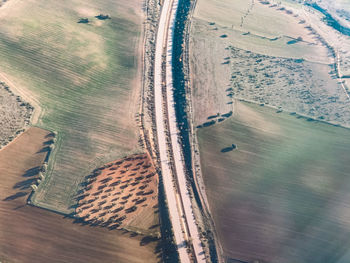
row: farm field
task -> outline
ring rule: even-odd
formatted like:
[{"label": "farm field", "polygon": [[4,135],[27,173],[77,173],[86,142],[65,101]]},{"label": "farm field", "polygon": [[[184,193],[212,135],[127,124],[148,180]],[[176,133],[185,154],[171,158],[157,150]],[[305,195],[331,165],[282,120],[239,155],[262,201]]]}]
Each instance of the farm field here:
[{"label": "farm field", "polygon": [[226,61],[230,62],[233,70],[231,78],[231,87],[226,90],[228,98],[236,98],[251,101],[292,112],[296,112],[305,116],[350,127],[350,102],[349,98],[340,85],[328,75],[329,67],[297,59],[285,58],[261,55],[247,51],[231,47],[231,55]]},{"label": "farm field", "polygon": [[[18,95],[35,107],[33,124],[58,133],[58,139],[49,163],[49,172],[33,198],[34,203],[39,206],[65,213],[71,213],[74,209],[74,199],[80,182],[95,168],[130,153],[139,152],[136,116],[141,82],[138,78],[138,61],[141,24],[141,2],[121,0],[117,1],[87,1],[75,0],[71,1],[35,0],[28,1],[9,0],[0,9],[0,78]],[[109,19],[102,18],[100,14],[109,15]]]},{"label": "farm field", "polygon": [[[201,124],[206,121],[207,117],[232,110],[233,98],[238,98],[268,105],[292,112],[346,126],[350,126],[350,102],[347,87],[342,84],[346,79],[337,78],[337,67],[340,75],[346,74],[346,68],[344,60],[347,55],[346,48],[349,43],[340,36],[334,36],[329,27],[322,22],[320,14],[292,1],[249,1],[239,0],[233,1],[202,0],[197,3],[193,16],[190,37],[190,56],[193,92],[194,121],[196,125]],[[340,59],[338,64],[336,57],[338,53]]]},{"label": "farm field", "polygon": [[201,160],[202,171],[211,210],[224,251],[225,256],[235,262],[234,260],[270,262],[295,262],[342,263],[349,262],[350,232],[350,209],[349,205],[350,179],[350,130],[319,122],[312,121],[285,113],[277,113],[274,109],[235,101],[235,112],[232,117],[219,124],[201,128],[197,130]]},{"label": "farm field", "polygon": [[135,154],[107,164],[102,167],[96,169],[92,174],[88,176],[85,182],[85,186],[79,200],[77,211],[77,217],[82,218],[86,223],[101,225],[111,229],[124,228],[140,232],[144,234],[155,235],[159,234],[158,199],[158,177],[149,154]]},{"label": "farm field", "polygon": [[111,230],[97,226],[93,227],[76,223],[73,220],[46,210],[26,205],[26,201],[30,190],[30,184],[37,180],[38,171],[46,156],[46,152],[41,150],[45,147],[45,142],[51,139],[50,132],[37,128],[30,128],[0,152],[0,234],[0,262],[44,262],[144,262],[145,257],[148,262],[158,262],[157,243],[143,236],[132,234],[118,230]]}]

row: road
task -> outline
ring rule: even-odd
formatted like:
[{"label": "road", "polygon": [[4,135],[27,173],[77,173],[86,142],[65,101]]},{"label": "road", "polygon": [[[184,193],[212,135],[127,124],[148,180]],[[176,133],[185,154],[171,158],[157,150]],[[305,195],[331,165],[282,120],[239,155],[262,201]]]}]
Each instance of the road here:
[{"label": "road", "polygon": [[[172,58],[172,46],[176,13],[178,6],[178,0],[165,0],[162,7],[158,28],[156,41],[154,83],[155,112],[160,162],[162,172],[164,187],[175,239],[181,263],[191,262],[190,258],[194,258],[195,263],[206,262],[204,252],[201,243],[192,207],[190,193],[187,187],[187,183],[184,162],[182,156],[182,149],[180,145],[179,131],[178,131],[173,98]],[[187,252],[186,241],[192,240],[193,256]],[[165,62],[166,68],[165,73],[161,65]],[[165,95],[162,89],[165,85]],[[172,164],[174,164],[175,169],[172,169]]]}]

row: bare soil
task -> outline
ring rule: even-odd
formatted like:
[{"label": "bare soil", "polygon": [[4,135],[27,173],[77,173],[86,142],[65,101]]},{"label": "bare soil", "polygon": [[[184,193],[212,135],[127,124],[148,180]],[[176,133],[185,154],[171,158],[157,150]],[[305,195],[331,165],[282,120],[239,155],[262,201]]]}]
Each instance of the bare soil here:
[{"label": "bare soil", "polygon": [[0,261],[5,262],[101,262],[146,262],[157,262],[157,243],[154,239],[133,233],[117,230],[112,231],[105,228],[88,226],[74,223],[74,220],[52,212],[27,205],[26,201],[30,190],[30,184],[37,180],[39,168],[42,164],[46,156],[45,143],[52,139],[48,131],[37,128],[30,128],[0,152]]}]

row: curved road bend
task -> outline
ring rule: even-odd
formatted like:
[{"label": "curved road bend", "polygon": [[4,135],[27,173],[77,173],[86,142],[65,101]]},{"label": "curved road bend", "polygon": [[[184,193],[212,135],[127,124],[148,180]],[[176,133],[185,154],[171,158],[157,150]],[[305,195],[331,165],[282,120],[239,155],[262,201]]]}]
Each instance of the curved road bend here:
[{"label": "curved road bend", "polygon": [[[205,254],[202,247],[192,207],[191,199],[187,184],[184,161],[182,157],[182,152],[176,118],[173,91],[172,64],[172,46],[176,16],[178,5],[178,0],[165,0],[163,4],[157,33],[155,59],[154,87],[155,97],[155,111],[159,152],[160,159],[163,178],[166,196],[175,238],[181,263],[190,262],[190,256],[187,252],[186,247],[186,241],[191,238],[194,251],[194,257],[196,262],[206,262],[205,258]],[[171,158],[168,154],[167,147],[167,139],[166,123],[169,122],[170,135],[173,158],[175,166],[175,175],[171,167]],[[166,72],[165,77],[162,71],[163,54],[166,56]],[[166,83],[166,92],[167,102],[163,101],[162,85]],[[177,181],[175,186],[172,179]]]}]

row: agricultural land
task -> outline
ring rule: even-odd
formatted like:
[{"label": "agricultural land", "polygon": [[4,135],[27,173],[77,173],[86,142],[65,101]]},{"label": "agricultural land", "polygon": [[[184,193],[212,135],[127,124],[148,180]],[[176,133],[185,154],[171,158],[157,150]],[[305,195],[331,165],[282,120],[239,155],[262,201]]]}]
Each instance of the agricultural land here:
[{"label": "agricultural land", "polygon": [[143,3],[134,1],[42,1],[0,0],[0,81],[0,125],[0,177],[2,181],[0,188],[0,262],[146,262],[159,262],[162,258],[158,201],[158,175],[149,154],[143,154],[138,115],[140,108],[141,84],[141,50],[143,19]]},{"label": "agricultural land", "polygon": [[141,2],[133,1],[83,1],[77,0],[69,1],[37,0],[25,1],[9,0],[0,9],[0,79],[6,83],[15,94],[22,97],[35,108],[32,119],[34,125],[57,132],[57,141],[49,159],[47,173],[32,198],[33,204],[64,213],[73,213],[76,202],[75,198],[80,184],[89,173],[97,167],[128,154],[140,151],[136,115],[138,108],[140,91],[139,68],[138,58],[140,54],[142,11]]},{"label": "agricultural land", "polygon": [[27,205],[27,199],[31,191],[30,186],[40,179],[39,175],[40,169],[47,155],[46,142],[52,140],[52,133],[38,128],[29,128],[0,152],[0,173],[2,182],[0,186],[0,262],[113,262],[144,262],[145,257],[148,262],[158,262],[158,244],[154,238],[120,230],[110,230],[106,227],[85,225],[79,221],[42,209]]},{"label": "agricultural land", "polygon": [[94,173],[89,176],[84,184],[85,188],[79,200],[76,216],[81,218],[86,222],[92,224],[98,224],[112,229],[121,228],[132,229],[132,230],[155,235],[157,230],[159,231],[158,204],[158,178],[151,160],[147,154],[138,155],[134,155],[115,161],[95,170]]},{"label": "agricultural land", "polygon": [[[340,71],[344,71],[345,67],[340,65],[337,53],[338,47],[331,46],[335,41],[332,36],[334,30],[322,22],[316,11],[310,14],[304,9],[310,9],[295,3],[286,2],[284,6],[275,4],[271,1],[237,1],[234,5],[229,1],[199,0],[193,16],[190,44],[191,61],[194,101],[194,120],[196,124],[201,124],[210,116],[232,110],[232,98],[238,98],[268,105],[280,109],[346,126],[350,124],[350,107],[348,87],[344,83],[346,78],[339,78]],[[323,27],[330,31],[329,36],[325,37]],[[208,97],[213,98],[207,103]],[[350,41],[343,41],[344,45]]]},{"label": "agricultural land", "polygon": [[[349,6],[343,1],[317,1],[317,6],[311,1],[242,1],[198,0],[193,13],[189,38],[192,125],[198,141],[194,146],[196,174],[205,181],[199,188],[207,193],[208,201],[224,256],[228,262],[306,262],[343,263],[349,261],[349,213],[348,204],[349,168],[350,103],[348,78],[350,46],[347,15]],[[338,17],[342,27],[332,20]]]},{"label": "agricultural land", "polygon": [[103,0],[0,0],[0,196],[0,262],[130,262],[327,263],[349,263],[350,258],[350,3],[345,0],[163,0]]},{"label": "agricultural land", "polygon": [[350,130],[309,120],[284,113],[277,113],[271,109],[252,104],[236,103],[234,116],[220,124],[201,128],[198,132],[202,170],[211,211],[227,258],[252,262],[257,259],[263,262],[317,262],[321,263],[348,262],[350,258],[347,254],[350,243],[349,193],[350,181],[349,172],[350,140]]}]

